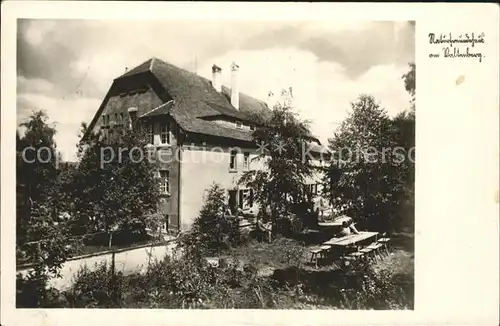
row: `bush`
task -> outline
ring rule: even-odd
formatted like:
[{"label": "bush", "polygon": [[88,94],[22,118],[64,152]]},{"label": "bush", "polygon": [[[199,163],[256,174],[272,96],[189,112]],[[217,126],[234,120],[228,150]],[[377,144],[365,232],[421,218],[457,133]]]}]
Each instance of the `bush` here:
[{"label": "bush", "polygon": [[16,308],[60,308],[69,306],[68,302],[64,294],[53,288],[47,287],[44,281],[36,280],[35,278],[23,277],[20,273],[16,277]]},{"label": "bush", "polygon": [[408,284],[413,284],[413,275],[407,275],[402,278],[394,274],[388,269],[375,269],[368,263],[360,266],[354,271],[347,276],[347,286],[340,289],[342,299],[341,302],[341,308],[348,309],[381,309],[385,310],[392,309],[413,309],[413,294],[408,289]]},{"label": "bush", "polygon": [[[238,286],[240,278],[233,263],[224,267],[218,268],[210,265],[204,258],[183,254],[179,257],[167,257],[162,261],[155,261],[148,268],[145,275],[133,277],[128,283],[132,289],[132,300],[146,302],[148,307],[157,308],[203,308],[219,306],[227,307],[231,305],[226,301],[230,298],[229,292],[230,286]],[[219,304],[214,304],[215,300]]]},{"label": "bush", "polygon": [[181,239],[181,245],[189,248],[196,247],[196,249],[205,254],[219,254],[221,250],[227,249],[241,242],[241,235],[239,227],[239,219],[234,216],[225,216],[224,212],[225,208],[225,191],[218,184],[214,184],[206,192],[205,202],[198,217],[194,221],[191,231]]},{"label": "bush", "polygon": [[90,270],[86,265],[79,269],[76,276],[71,290],[67,292],[70,303],[73,307],[80,308],[107,307],[114,307],[119,306],[124,286],[124,276],[119,272],[113,276],[111,268],[109,268],[106,262],[95,265],[95,270]]}]

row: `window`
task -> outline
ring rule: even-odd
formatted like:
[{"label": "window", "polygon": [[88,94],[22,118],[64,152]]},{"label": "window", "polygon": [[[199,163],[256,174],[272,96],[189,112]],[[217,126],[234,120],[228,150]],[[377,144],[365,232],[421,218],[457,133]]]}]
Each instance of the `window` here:
[{"label": "window", "polygon": [[239,192],[239,206],[240,208],[245,209],[253,207],[254,202],[253,193],[253,189],[241,189]]},{"label": "window", "polygon": [[162,231],[168,231],[169,223],[169,215],[167,214],[164,215],[164,220],[162,224]]},{"label": "window", "polygon": [[237,120],[236,124],[236,128],[241,129],[242,127],[242,126],[241,122],[238,122]]},{"label": "window", "polygon": [[236,170],[237,168],[237,164],[236,166],[237,160],[236,162],[237,156],[237,152],[236,150],[232,150],[230,154],[230,167],[229,165],[230,170]]},{"label": "window", "polygon": [[162,122],[160,125],[160,134],[161,144],[170,144],[170,132],[169,123],[167,122]]},{"label": "window", "polygon": [[159,171],[160,181],[160,193],[163,194],[169,194],[169,171],[167,170],[161,170]]},{"label": "window", "polygon": [[108,127],[110,123],[110,115],[103,115],[102,118],[102,123],[104,127]]},{"label": "window", "polygon": [[254,194],[253,189],[250,189],[249,192],[249,200],[248,198],[249,206],[252,207],[253,207],[254,203]]},{"label": "window", "polygon": [[131,108],[128,108],[129,120],[129,128],[132,129],[134,128],[136,123],[137,123],[137,108],[133,107],[129,107]]},{"label": "window", "polygon": [[255,126],[254,125],[250,125],[250,130],[253,130],[251,131],[255,130]]},{"label": "window", "polygon": [[318,193],[318,184],[307,184],[306,187],[307,192],[308,192],[314,196],[316,196]]},{"label": "window", "polygon": [[244,152],[244,156],[243,167],[245,169],[249,169],[249,152]]},{"label": "window", "polygon": [[152,123],[148,125],[148,136],[149,142],[150,144],[154,144],[154,126]]}]

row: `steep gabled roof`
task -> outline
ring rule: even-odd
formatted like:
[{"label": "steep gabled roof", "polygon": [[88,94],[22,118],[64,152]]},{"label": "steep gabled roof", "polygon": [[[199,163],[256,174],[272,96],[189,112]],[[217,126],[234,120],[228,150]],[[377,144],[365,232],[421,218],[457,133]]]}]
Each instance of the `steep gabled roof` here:
[{"label": "steep gabled roof", "polygon": [[265,103],[240,92],[239,97],[240,101],[239,110],[232,106],[230,100],[230,88],[223,86],[220,93],[213,87],[211,81],[203,77],[156,58],[151,58],[117,78],[116,80],[148,72],[152,73],[168,94],[173,100],[173,104],[159,108],[151,108],[152,111],[145,113],[141,117],[165,114],[170,114],[185,131],[248,141],[252,140],[250,131],[229,128],[222,125],[204,120],[210,117],[223,116],[253,123],[255,116],[269,116],[270,111]]},{"label": "steep gabled roof", "polygon": [[[232,128],[210,121],[210,118],[219,117],[227,117],[240,120],[259,125],[259,121],[264,121],[272,114],[266,103],[240,92],[239,97],[239,110],[233,107],[230,100],[231,89],[222,85],[222,91],[218,92],[212,85],[211,81],[203,77],[156,58],[151,58],[120,76],[114,80],[119,81],[148,73],[152,74],[168,95],[163,97],[164,104],[153,106],[139,117],[144,118],[168,114],[172,116],[182,129],[188,132],[251,142],[252,138],[252,131]],[[114,96],[107,101],[117,101],[106,105],[111,106],[124,106],[132,103],[128,96],[122,97]],[[98,111],[91,124],[95,122],[101,112]],[[257,122],[255,116],[260,117]],[[104,102],[99,110],[103,109]]]},{"label": "steep gabled roof", "polygon": [[168,93],[176,102],[176,109],[181,109],[185,111],[189,111],[190,115],[197,117],[203,117],[217,115],[224,115],[244,120],[251,119],[254,114],[269,114],[269,110],[266,103],[240,92],[240,105],[238,111],[230,104],[230,88],[223,86],[221,93],[217,92],[212,85],[211,81],[206,78],[178,67],[156,58],[151,58],[143,63],[122,75],[118,79],[149,71],[155,76]]},{"label": "steep gabled roof", "polygon": [[169,114],[174,106],[174,101],[172,100],[170,101],[165,103],[159,106],[140,116],[140,118],[152,117],[157,116]]}]

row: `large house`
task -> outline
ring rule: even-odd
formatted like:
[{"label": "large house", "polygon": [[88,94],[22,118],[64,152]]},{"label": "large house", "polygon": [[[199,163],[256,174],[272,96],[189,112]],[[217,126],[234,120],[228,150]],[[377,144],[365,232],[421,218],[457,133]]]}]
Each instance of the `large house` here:
[{"label": "large house", "polygon": [[[257,127],[255,116],[268,116],[270,112],[266,103],[241,93],[238,88],[238,66],[233,63],[230,68],[231,72],[231,88],[221,85],[221,77],[222,69],[214,64],[212,68],[212,80],[203,77],[153,57],[115,79],[91,123],[89,130],[107,132],[111,126],[117,124],[132,125],[133,120],[140,120],[146,124],[151,145],[158,149],[169,149],[160,153],[168,156],[177,155],[176,160],[169,157],[160,160],[161,191],[163,195],[160,210],[165,217],[165,228],[174,229],[185,229],[190,226],[202,207],[204,191],[215,181],[228,190],[227,197],[229,205],[244,209],[257,207],[252,198],[252,190],[237,186],[237,181],[243,171],[250,169],[261,169],[263,164],[251,159],[257,155],[257,146],[252,140],[252,131]],[[310,187],[316,190],[316,180],[311,180]],[[317,140],[315,152],[323,150]]]}]

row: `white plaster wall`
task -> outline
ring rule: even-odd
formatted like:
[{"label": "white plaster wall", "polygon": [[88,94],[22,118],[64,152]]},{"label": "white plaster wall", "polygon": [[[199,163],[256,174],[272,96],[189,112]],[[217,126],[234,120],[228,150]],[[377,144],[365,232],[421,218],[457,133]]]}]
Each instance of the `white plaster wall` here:
[{"label": "white plaster wall", "polygon": [[[263,161],[252,161],[257,155],[256,149],[247,149],[241,148],[241,153],[237,153],[237,172],[229,170],[231,148],[220,148],[209,147],[205,150],[192,147],[184,147],[182,152],[181,173],[181,182],[180,217],[181,229],[185,230],[192,224],[194,219],[198,214],[204,202],[204,196],[205,192],[215,181],[227,190],[236,188],[239,179],[243,173],[243,152],[250,152],[250,169],[258,170],[263,168]],[[243,186],[239,189],[247,188]],[[255,209],[258,206],[254,204]]]}]

